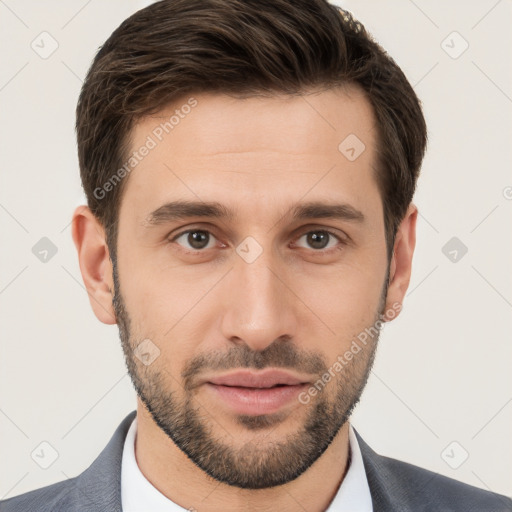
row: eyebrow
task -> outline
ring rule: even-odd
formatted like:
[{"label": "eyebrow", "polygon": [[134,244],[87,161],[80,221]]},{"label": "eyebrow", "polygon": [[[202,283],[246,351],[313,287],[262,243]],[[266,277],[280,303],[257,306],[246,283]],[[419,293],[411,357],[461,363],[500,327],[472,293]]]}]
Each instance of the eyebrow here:
[{"label": "eyebrow", "polygon": [[[184,220],[195,217],[205,217],[229,221],[234,219],[236,216],[235,212],[219,202],[187,201],[180,200],[167,203],[161,206],[149,214],[143,223],[144,227],[152,227],[178,220]],[[319,201],[311,201],[313,202],[299,203],[294,205],[289,209],[290,213],[283,215],[294,220],[302,220],[318,218],[343,220],[346,221],[354,221],[360,223],[364,222],[365,218],[361,211],[346,203],[338,203],[332,204]]]}]

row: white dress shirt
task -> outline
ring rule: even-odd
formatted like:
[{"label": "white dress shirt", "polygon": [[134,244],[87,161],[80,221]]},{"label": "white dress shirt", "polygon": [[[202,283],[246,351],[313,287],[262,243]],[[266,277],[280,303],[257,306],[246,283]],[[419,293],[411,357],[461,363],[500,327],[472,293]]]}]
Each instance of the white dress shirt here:
[{"label": "white dress shirt", "polygon": [[[121,478],[121,495],[123,512],[186,512],[186,509],[178,505],[166,497],[149,482],[139,469],[135,456],[135,442],[137,427],[137,418],[135,418],[128,431],[123,450]],[[351,452],[351,462],[347,472],[335,496],[325,512],[372,512],[372,501],[361,453],[356,437],[351,425],[349,425],[349,444]]]}]

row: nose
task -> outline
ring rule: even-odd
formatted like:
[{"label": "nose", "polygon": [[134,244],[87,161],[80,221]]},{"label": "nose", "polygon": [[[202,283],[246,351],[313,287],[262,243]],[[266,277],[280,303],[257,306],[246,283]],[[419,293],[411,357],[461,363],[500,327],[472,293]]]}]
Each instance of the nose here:
[{"label": "nose", "polygon": [[300,301],[296,299],[290,288],[285,270],[274,261],[269,250],[264,252],[251,264],[237,257],[233,269],[229,274],[227,282],[225,283],[227,300],[224,305],[223,317],[221,327],[224,338],[236,343],[244,343],[254,351],[262,351],[280,337],[295,338],[299,311],[297,306]]}]

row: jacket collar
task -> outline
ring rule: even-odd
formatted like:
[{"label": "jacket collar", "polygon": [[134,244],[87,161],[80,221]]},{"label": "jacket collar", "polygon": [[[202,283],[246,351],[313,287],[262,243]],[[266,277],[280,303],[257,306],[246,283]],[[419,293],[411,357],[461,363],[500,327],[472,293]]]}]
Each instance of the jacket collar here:
[{"label": "jacket collar", "polygon": [[388,459],[376,453],[362,438],[354,427],[355,432],[361,452],[370,490],[372,496],[373,508],[373,512],[397,512],[405,510],[403,504],[396,497],[404,493],[399,480],[397,480],[396,473],[390,469]]},{"label": "jacket collar", "polygon": [[[70,493],[73,502],[78,504],[76,510],[81,512],[103,510],[108,510],[112,512],[122,512],[121,501],[121,477],[122,455],[126,436],[132,422],[136,415],[136,411],[132,411],[125,418],[118,427],[107,445],[87,470],[77,477],[75,481],[75,488]],[[397,512],[404,509],[393,497],[394,493],[390,492],[400,487],[400,483],[396,481],[396,475],[390,469],[386,458],[379,455],[370,448],[355,429],[354,429],[361,451],[373,503],[374,512]]]},{"label": "jacket collar", "polygon": [[[72,502],[77,504],[75,510],[81,512],[103,511],[116,512],[122,512],[121,497],[121,473],[122,457],[125,439],[130,426],[136,415],[136,411],[132,411],[120,424],[107,445],[87,470],[77,477],[75,487],[71,494],[74,494]],[[66,511],[71,510],[66,507]]]}]

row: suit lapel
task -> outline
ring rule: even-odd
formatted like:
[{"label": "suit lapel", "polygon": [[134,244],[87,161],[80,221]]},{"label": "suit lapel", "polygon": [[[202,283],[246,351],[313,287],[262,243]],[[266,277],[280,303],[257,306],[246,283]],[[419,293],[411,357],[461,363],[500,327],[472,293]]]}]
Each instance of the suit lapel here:
[{"label": "suit lapel", "polygon": [[[129,428],[136,415],[136,411],[132,411],[121,423],[104,449],[88,469],[76,478],[74,488],[69,492],[67,503],[73,503],[73,510],[77,512],[122,512],[121,499],[121,474],[122,456],[125,439]],[[380,456],[369,447],[361,437],[358,432],[354,429],[361,451],[373,503],[373,512],[404,512],[410,510],[407,504],[407,499],[402,500],[400,496],[406,497],[406,491],[394,472],[390,470],[385,457]]]},{"label": "suit lapel", "polygon": [[73,495],[71,502],[76,503],[76,512],[122,512],[121,499],[121,468],[124,443],[129,428],[136,415],[136,411],[132,411],[121,423],[104,449],[87,470],[77,477],[74,489],[69,493]]},{"label": "suit lapel", "polygon": [[406,491],[394,472],[390,470],[385,458],[378,454],[369,447],[354,428],[354,430],[360,447],[372,499],[373,505],[373,512],[403,512],[411,510],[406,504],[406,500],[402,500],[401,496],[406,497]]}]

